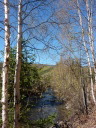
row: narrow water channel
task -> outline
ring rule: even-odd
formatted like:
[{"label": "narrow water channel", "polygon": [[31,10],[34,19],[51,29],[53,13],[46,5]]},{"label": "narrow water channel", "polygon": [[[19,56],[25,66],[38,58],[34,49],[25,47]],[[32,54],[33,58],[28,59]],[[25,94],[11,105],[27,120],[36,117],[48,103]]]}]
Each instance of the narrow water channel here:
[{"label": "narrow water channel", "polygon": [[64,103],[57,100],[56,96],[54,94],[53,90],[50,88],[48,88],[42,95],[42,97],[38,100],[37,101],[32,108],[30,114],[30,118],[32,121],[37,120],[44,118],[46,118],[51,115],[55,114],[56,116],[56,120],[55,118],[56,122],[58,120],[63,120],[64,116],[62,112],[62,111],[64,107]]}]

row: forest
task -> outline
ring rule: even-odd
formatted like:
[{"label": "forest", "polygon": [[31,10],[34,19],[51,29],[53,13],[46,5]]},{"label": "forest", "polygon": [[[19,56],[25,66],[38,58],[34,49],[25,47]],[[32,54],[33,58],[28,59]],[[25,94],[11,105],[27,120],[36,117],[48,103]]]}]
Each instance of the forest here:
[{"label": "forest", "polygon": [[96,18],[96,0],[0,0],[0,67],[0,127],[3,128],[96,128],[96,49],[96,24],[95,26]]}]

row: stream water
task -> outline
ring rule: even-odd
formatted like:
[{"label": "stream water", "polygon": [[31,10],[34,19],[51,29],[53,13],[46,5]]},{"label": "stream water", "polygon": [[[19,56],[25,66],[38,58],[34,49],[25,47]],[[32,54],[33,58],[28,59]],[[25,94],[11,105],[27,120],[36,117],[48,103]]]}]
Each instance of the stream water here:
[{"label": "stream water", "polygon": [[48,88],[42,95],[42,97],[38,100],[37,101],[32,108],[30,112],[30,119],[33,120],[38,120],[43,118],[47,118],[49,116],[55,114],[56,116],[56,120],[55,118],[56,122],[58,120],[63,120],[64,116],[63,112],[62,112],[64,107],[64,103],[57,100],[56,96],[54,94],[53,90],[50,88]]}]

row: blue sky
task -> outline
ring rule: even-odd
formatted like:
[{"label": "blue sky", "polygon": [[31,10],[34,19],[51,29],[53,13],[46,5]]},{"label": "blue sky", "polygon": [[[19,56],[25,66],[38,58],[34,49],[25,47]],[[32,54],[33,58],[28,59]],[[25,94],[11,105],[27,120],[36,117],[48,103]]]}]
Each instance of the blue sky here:
[{"label": "blue sky", "polygon": [[[35,58],[35,63],[44,64],[55,65],[60,59],[60,57],[55,50],[49,50],[45,52],[41,51],[35,51],[36,59]],[[1,41],[0,46],[0,50],[3,50],[4,52],[4,40],[0,39],[0,43]],[[3,57],[0,52],[0,61],[3,61]]]},{"label": "blue sky", "polygon": [[[60,59],[59,55],[56,50],[49,49],[45,51],[42,50],[42,51],[35,50],[36,58],[35,63],[48,64],[53,65],[57,63]],[[28,18],[26,23],[28,22],[29,26],[30,28],[30,23],[31,25],[35,26],[33,25],[39,25],[37,24],[45,21],[46,21],[51,14],[51,6],[46,6],[46,8],[41,7],[37,10],[33,10],[32,13],[32,17],[28,17],[29,19],[29,21],[28,20]],[[12,27],[12,24],[13,25],[15,29],[13,29],[11,26],[11,44],[13,44],[10,46],[16,46],[16,39],[15,39],[17,35],[17,32],[13,30],[18,29],[17,28],[17,21],[16,16],[17,18],[17,14],[11,7],[10,12],[10,23]],[[31,41],[30,39],[30,43],[34,44],[35,48],[38,48],[43,49],[43,47],[45,47],[43,43],[42,45],[42,42],[39,42],[35,40],[35,43],[33,38]],[[39,38],[41,36],[41,32],[38,30],[42,28],[36,28],[38,29],[32,30],[32,35],[30,36],[37,36],[36,39],[37,37],[42,40],[43,39]],[[53,36],[55,32],[56,35],[56,29],[55,31],[54,26],[51,26],[50,30],[48,30],[49,34],[52,36]],[[4,39],[3,41],[0,37],[0,50],[3,50],[4,52]],[[53,46],[57,45],[57,43],[54,38],[54,40],[51,41],[53,42],[49,42],[50,43],[49,46],[52,43],[52,47]],[[49,37],[50,38],[51,38],[49,35],[47,38],[42,41],[45,43],[49,44],[48,43]],[[43,34],[44,31],[45,33],[45,29],[46,28],[42,29],[42,38],[45,38],[46,34]],[[27,39],[29,32],[26,32],[23,37],[25,38],[23,39]],[[4,32],[2,31],[0,31],[0,36],[4,37]],[[29,10],[33,8],[31,6],[35,7],[34,6],[36,5],[33,5],[29,6],[28,10],[26,11],[31,11]],[[0,17],[0,20],[4,21],[4,15],[1,16],[3,17]],[[33,16],[34,18],[34,22],[32,21],[32,25],[31,23],[30,20]],[[2,60],[3,62],[3,59],[0,53],[1,62]],[[1,12],[2,10],[2,14],[4,14],[3,11],[5,10],[1,9],[0,10]],[[4,25],[0,24],[0,27],[3,27],[4,29]],[[48,25],[47,28],[48,29],[49,29]],[[46,27],[46,26],[47,25],[43,26]],[[26,29],[26,28],[27,27],[23,28]],[[42,10],[43,8],[43,12]],[[60,50],[59,51],[60,53]]]},{"label": "blue sky", "polygon": [[[60,5],[57,3],[50,3],[53,4],[51,8],[51,6],[39,6],[41,7],[37,9],[32,11],[28,17],[24,20],[23,31],[29,28],[29,30],[24,33],[23,35],[23,39],[27,40],[29,35],[32,39],[29,40],[30,43],[27,45],[32,46],[33,50],[34,54],[35,52],[36,58],[35,63],[48,64],[53,65],[57,63],[60,59],[61,50],[64,53],[65,57],[68,57],[68,55],[71,55],[72,58],[79,57],[80,54],[78,50],[80,50],[78,43],[82,43],[80,42],[81,38],[80,28],[78,21],[78,19],[77,10],[73,11],[73,8],[69,13],[67,9],[67,12],[65,11],[66,9],[67,7],[61,3]],[[12,27],[11,28],[11,42],[12,46],[16,46],[17,38],[16,40],[17,32],[17,14],[16,10],[10,9],[10,22]],[[60,22],[65,22],[65,25],[60,25],[58,28],[58,25],[54,24],[48,23],[49,22],[55,22],[53,21]],[[0,50],[4,50],[4,39],[3,41],[0,37]],[[71,43],[72,47],[73,47],[74,56],[70,51],[68,51],[67,45],[69,48]],[[30,6],[29,6],[27,11],[26,10],[26,14],[28,12],[29,13],[31,8],[37,5],[32,5]],[[57,11],[56,16],[52,17],[51,16],[53,12],[53,10],[55,11]],[[0,17],[0,20],[4,20],[4,14],[2,10],[2,17]],[[76,41],[74,37],[76,37],[76,33],[79,33],[77,38],[78,44]],[[0,36],[3,36],[4,38],[4,32],[0,31]],[[73,22],[72,24],[68,23],[69,21]],[[42,23],[42,22],[46,22],[48,20],[48,22],[43,24]],[[0,27],[4,27],[1,23],[0,26]],[[75,21],[74,16],[75,15],[76,17],[76,19]],[[57,38],[61,39],[60,40],[60,41],[56,39]],[[71,37],[74,39],[70,40],[70,38]],[[34,26],[38,26],[38,27],[34,28]],[[52,48],[47,48],[47,46],[50,47]],[[41,50],[36,50],[37,49],[43,49]],[[83,17],[83,21],[84,19],[86,17]],[[40,24],[42,25],[39,26],[37,25]],[[82,52],[85,56],[86,58],[86,55]],[[65,10],[62,8],[65,7]],[[52,10],[51,11],[52,7],[54,9]],[[86,27],[86,25],[86,24],[83,26]],[[88,28],[85,28],[85,29],[86,30]],[[56,1],[60,2],[58,0]],[[31,27],[33,29],[30,29]],[[61,13],[60,11],[61,8]],[[24,18],[24,13],[23,16]],[[76,15],[74,14],[76,13]],[[72,18],[71,16],[72,14]],[[77,20],[77,24],[76,22]],[[85,21],[83,22],[85,23]],[[67,21],[67,25],[66,23]],[[65,44],[66,46],[64,46]],[[61,48],[63,47],[63,49]],[[59,8],[59,11],[58,10]],[[85,15],[85,12],[84,13]],[[62,47],[61,46],[62,44]],[[35,51],[34,49],[35,48]],[[75,51],[77,52],[74,52]]]}]

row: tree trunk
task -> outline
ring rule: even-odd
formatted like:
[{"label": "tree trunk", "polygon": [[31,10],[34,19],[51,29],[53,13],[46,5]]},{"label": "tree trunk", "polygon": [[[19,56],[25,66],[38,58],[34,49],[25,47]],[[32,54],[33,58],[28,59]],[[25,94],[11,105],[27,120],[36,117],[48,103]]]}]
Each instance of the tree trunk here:
[{"label": "tree trunk", "polygon": [[91,81],[91,93],[94,104],[96,105],[96,101],[94,93],[93,82],[92,75],[92,71],[90,58],[86,44],[85,38],[84,35],[84,31],[82,22],[82,18],[80,10],[79,1],[77,0],[77,5],[79,18],[80,25],[82,32],[82,39],[84,47],[86,53],[88,65],[90,75],[91,79],[90,77]]},{"label": "tree trunk", "polygon": [[94,46],[94,39],[93,34],[92,21],[92,2],[91,0],[90,7],[89,6],[89,0],[86,0],[86,7],[88,19],[88,34],[90,47],[91,52],[92,56],[93,65],[94,67],[95,81],[95,86],[96,84],[96,72],[95,59]]},{"label": "tree trunk", "polygon": [[82,80],[82,84],[81,82],[83,91],[84,101],[84,105],[86,114],[88,115],[88,108],[87,97],[87,93],[86,89],[87,91],[86,86],[84,80]]},{"label": "tree trunk", "polygon": [[5,21],[4,19],[5,25],[5,47],[4,56],[4,60],[2,74],[2,100],[1,98],[2,106],[2,128],[8,128],[8,88],[7,90],[8,86],[8,76],[9,64],[9,60],[10,46],[10,33],[9,18],[9,8],[8,3],[9,5],[8,0],[4,0],[4,9],[5,13],[4,11],[5,15]]},{"label": "tree trunk", "polygon": [[19,119],[20,121],[20,77],[21,63],[21,53],[22,49],[21,51],[22,37],[22,0],[19,1],[18,10],[18,34],[17,45],[16,60],[15,77],[14,75],[14,108],[15,106],[14,115],[14,128],[20,128]]}]

